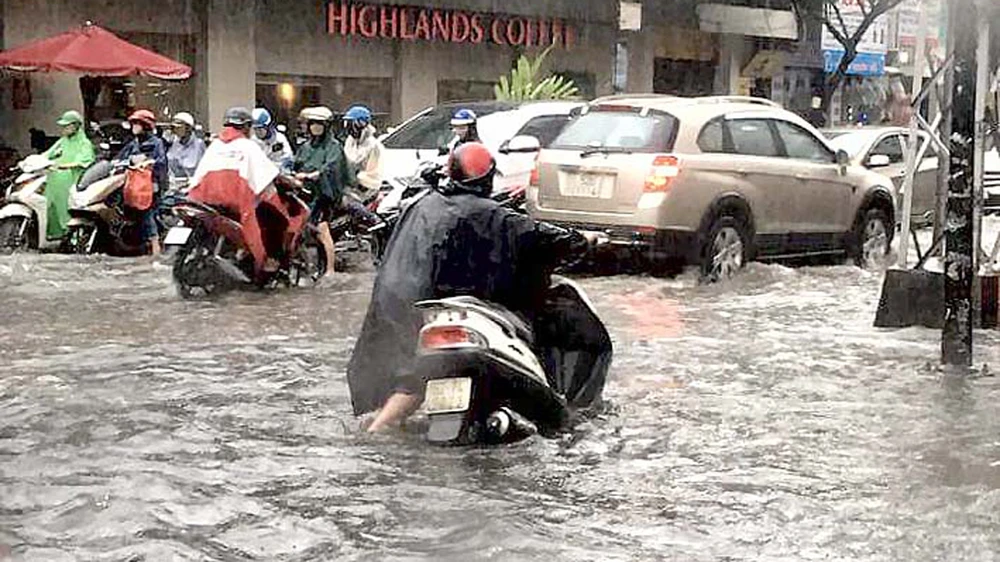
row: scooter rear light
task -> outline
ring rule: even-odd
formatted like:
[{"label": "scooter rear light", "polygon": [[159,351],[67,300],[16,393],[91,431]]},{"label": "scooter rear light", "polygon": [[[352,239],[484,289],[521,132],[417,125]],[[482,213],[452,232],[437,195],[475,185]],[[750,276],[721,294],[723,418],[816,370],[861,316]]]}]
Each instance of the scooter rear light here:
[{"label": "scooter rear light", "polygon": [[421,331],[419,345],[421,349],[428,350],[448,348],[479,347],[485,347],[485,340],[480,334],[472,330],[459,326],[434,326],[425,328]]}]

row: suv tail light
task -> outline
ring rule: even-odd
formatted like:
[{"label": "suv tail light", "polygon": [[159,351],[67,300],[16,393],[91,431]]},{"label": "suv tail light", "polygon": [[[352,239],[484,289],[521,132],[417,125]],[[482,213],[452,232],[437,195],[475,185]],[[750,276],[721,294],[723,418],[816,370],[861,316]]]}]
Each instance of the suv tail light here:
[{"label": "suv tail light", "polygon": [[538,187],[540,184],[540,177],[539,160],[540,152],[535,155],[534,165],[530,174],[529,182],[529,186],[534,187]]},{"label": "suv tail light", "polygon": [[675,177],[677,177],[680,171],[680,163],[678,157],[671,155],[660,155],[655,158],[644,186],[644,192],[651,193],[667,192],[670,188]]}]

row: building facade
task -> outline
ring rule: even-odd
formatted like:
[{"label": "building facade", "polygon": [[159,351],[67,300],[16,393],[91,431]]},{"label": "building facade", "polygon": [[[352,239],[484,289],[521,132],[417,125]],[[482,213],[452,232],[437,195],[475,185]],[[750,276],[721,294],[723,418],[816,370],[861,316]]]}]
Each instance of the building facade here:
[{"label": "building facade", "polygon": [[262,102],[287,122],[302,106],[320,103],[341,109],[354,103],[367,103],[385,123],[396,122],[430,105],[447,100],[492,98],[493,85],[521,53],[538,53],[547,45],[554,45],[545,67],[575,79],[586,97],[610,93],[618,10],[612,0],[514,0],[501,3],[490,0],[365,0],[158,0],[0,0],[0,44],[5,49],[50,36],[90,21],[130,41],[190,65],[195,72],[190,80],[178,83],[135,77],[93,80],[65,74],[0,75],[0,140],[23,149],[27,146],[31,127],[55,134],[54,118],[65,109],[84,109],[84,96],[92,120],[120,118],[132,107],[150,107],[165,120],[176,111],[192,111],[211,128],[217,128],[227,107]]}]

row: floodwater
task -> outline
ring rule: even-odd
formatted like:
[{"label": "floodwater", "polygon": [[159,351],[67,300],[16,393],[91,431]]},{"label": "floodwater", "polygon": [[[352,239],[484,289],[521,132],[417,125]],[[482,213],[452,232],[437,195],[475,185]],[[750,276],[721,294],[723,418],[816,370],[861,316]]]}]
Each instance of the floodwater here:
[{"label": "floodwater", "polygon": [[607,388],[611,409],[559,440],[538,439],[494,449],[432,449],[410,435],[364,436],[350,413],[344,370],[370,289],[372,273],[341,274],[323,288],[262,294],[234,294],[215,302],[183,302],[175,295],[167,266],[145,260],[19,255],[0,260],[0,559],[51,561],[272,560],[610,561],[653,560],[992,560],[1000,550],[1000,387],[990,369],[1000,369],[1000,337],[978,333],[977,368],[967,377],[938,368],[939,335],[926,329],[886,331],[871,328],[881,276],[845,266],[795,269],[757,264],[732,283],[700,288],[690,275],[669,281],[634,275],[583,280],[613,334],[617,353]]}]

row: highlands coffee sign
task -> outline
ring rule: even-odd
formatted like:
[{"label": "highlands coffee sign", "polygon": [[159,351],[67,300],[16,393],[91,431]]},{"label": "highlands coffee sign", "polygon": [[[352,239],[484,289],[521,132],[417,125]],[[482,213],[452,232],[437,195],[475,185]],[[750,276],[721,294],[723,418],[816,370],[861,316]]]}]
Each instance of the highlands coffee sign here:
[{"label": "highlands coffee sign", "polygon": [[566,20],[429,8],[391,5],[373,5],[354,2],[334,1],[327,4],[327,30],[329,34],[339,36],[466,44],[489,44],[526,47],[555,45],[570,48],[575,41],[575,30]]}]

